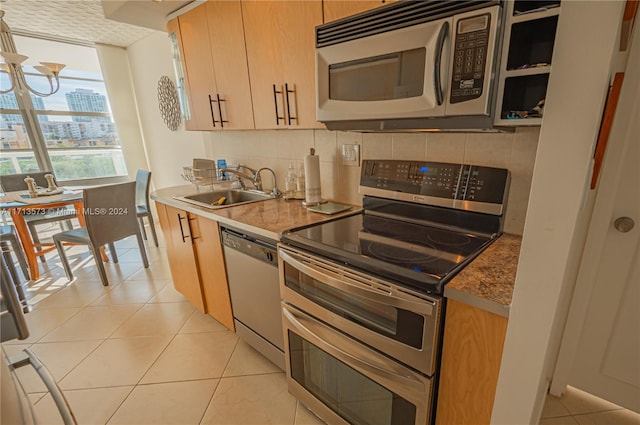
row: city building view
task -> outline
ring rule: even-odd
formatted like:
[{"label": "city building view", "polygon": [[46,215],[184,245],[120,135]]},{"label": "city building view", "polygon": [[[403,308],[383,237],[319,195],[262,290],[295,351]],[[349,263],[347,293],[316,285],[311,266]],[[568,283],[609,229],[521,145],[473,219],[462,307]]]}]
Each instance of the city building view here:
[{"label": "city building view", "polygon": [[[6,67],[0,69],[0,149],[0,175],[41,171],[53,171],[58,181],[91,181],[128,175],[119,136],[112,114],[107,90],[95,47],[60,42],[16,35],[14,39],[16,50],[27,58],[21,65],[22,82],[16,87],[13,75]],[[34,67],[42,61],[65,64],[58,81],[53,84]],[[50,93],[57,85],[58,89]]]},{"label": "city building view", "polygon": [[[107,97],[95,90],[84,88],[67,89],[49,98],[44,98],[30,94],[31,102],[36,113],[38,124],[58,180],[104,177],[127,174],[115,124],[111,118]],[[14,93],[0,94],[0,150],[2,154],[0,160],[0,174],[22,173],[37,170],[38,166],[26,126]]]},{"label": "city building view", "polygon": [[[94,116],[74,115],[70,116],[73,121],[64,120],[69,116],[58,117],[38,114],[38,118],[42,132],[49,148],[66,147],[101,146],[119,145],[115,125],[111,120],[111,116]],[[25,135],[24,122],[21,114],[0,114],[0,129],[2,133],[2,149],[16,149],[29,148],[30,144]],[[91,90],[77,88],[73,91],[64,94],[70,111],[79,112],[86,112],[109,113],[105,96]],[[13,93],[0,95],[0,109],[20,109]],[[44,101],[42,97],[31,95],[31,99],[35,110],[40,112],[46,110]]]}]

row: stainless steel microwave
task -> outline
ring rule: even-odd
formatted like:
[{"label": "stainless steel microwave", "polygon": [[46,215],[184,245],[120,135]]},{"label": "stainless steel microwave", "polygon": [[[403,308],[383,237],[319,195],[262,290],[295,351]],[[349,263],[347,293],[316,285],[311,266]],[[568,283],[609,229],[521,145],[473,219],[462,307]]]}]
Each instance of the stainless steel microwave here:
[{"label": "stainless steel microwave", "polygon": [[495,104],[495,76],[500,50],[502,7],[499,1],[443,0],[437,1],[403,1],[316,27],[316,67],[317,119],[326,124],[329,129],[390,131],[412,129],[480,129],[492,127]]}]

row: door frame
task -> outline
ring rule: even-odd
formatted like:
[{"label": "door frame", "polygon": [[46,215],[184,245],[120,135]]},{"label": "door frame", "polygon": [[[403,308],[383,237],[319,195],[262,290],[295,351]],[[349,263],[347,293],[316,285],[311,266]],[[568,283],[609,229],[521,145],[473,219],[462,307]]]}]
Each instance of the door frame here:
[{"label": "door frame", "polygon": [[550,393],[555,396],[561,396],[566,390],[583,329],[592,292],[596,284],[597,271],[604,247],[604,241],[611,226],[617,186],[622,172],[618,165],[624,156],[628,146],[634,142],[632,131],[633,120],[640,112],[640,27],[636,26],[631,45],[628,49],[629,55],[622,90],[616,112],[602,168],[601,178],[596,188],[595,202],[581,261],[553,375],[550,384]]}]

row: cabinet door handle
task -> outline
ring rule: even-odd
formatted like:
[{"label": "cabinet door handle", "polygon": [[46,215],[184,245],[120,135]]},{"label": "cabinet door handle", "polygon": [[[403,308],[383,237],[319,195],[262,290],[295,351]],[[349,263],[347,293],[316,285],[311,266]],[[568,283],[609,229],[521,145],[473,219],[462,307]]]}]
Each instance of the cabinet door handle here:
[{"label": "cabinet door handle", "polygon": [[[294,86],[294,90],[290,90],[288,85],[289,84],[285,83],[285,97],[286,101],[287,117],[287,124],[290,125],[292,120],[296,120],[297,122],[297,113],[296,116],[291,116],[289,93],[294,93],[295,96],[295,84]],[[296,105],[297,107],[297,103],[296,101]]]},{"label": "cabinet door handle", "polygon": [[280,116],[279,114],[278,107],[277,96],[278,94],[282,94],[282,91],[277,90],[275,84],[273,84],[274,103],[275,107],[276,125],[279,125],[279,121],[284,119],[286,118]]},{"label": "cabinet door handle", "polygon": [[217,103],[220,119],[220,124],[221,128],[224,128],[224,123],[228,123],[228,120],[224,120],[223,117],[222,113],[221,102],[225,102],[225,99],[221,99],[218,93],[216,96],[217,100],[213,101]]},{"label": "cabinet door handle", "polygon": [[449,22],[444,22],[441,28],[437,39],[435,52],[434,53],[434,85],[436,97],[437,105],[442,105],[444,99],[444,95],[441,82],[441,73],[440,71],[441,67],[442,57],[444,46],[445,41],[448,35],[449,27]]},{"label": "cabinet door handle", "polygon": [[191,237],[192,242],[193,241],[200,238],[199,236],[193,236],[194,234],[193,229],[191,225],[191,222],[196,220],[198,218],[194,217],[189,217],[187,214],[187,223]]},{"label": "cabinet door handle", "polygon": [[216,120],[214,112],[213,103],[217,101],[213,99],[211,95],[208,95],[210,105],[210,109],[213,126],[215,128],[218,121]]},{"label": "cabinet door handle", "polygon": [[186,219],[188,217],[183,217],[179,214],[181,213],[177,213],[178,219],[178,221],[180,228],[182,240],[183,243],[187,241],[185,240],[190,237],[189,235],[185,236],[184,233],[183,225],[182,224],[182,220]]}]

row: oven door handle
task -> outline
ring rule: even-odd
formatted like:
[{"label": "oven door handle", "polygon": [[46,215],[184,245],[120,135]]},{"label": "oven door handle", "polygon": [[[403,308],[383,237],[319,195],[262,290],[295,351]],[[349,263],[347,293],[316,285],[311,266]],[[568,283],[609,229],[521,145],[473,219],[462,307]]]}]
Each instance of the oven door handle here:
[{"label": "oven door handle", "polygon": [[[282,312],[289,325],[302,337],[346,364],[351,365],[376,377],[376,380],[392,391],[407,398],[414,403],[423,404],[427,402],[427,397],[420,397],[416,400],[415,394],[425,395],[425,388],[430,385],[428,379],[420,376],[406,367],[388,360],[382,355],[371,355],[368,348],[362,346],[354,340],[321,324],[307,315],[283,303]],[[358,356],[351,354],[345,350],[357,352]]]},{"label": "oven door handle", "polygon": [[339,289],[347,293],[366,299],[370,301],[395,307],[426,315],[432,315],[434,309],[435,303],[426,299],[421,300],[424,302],[416,302],[405,299],[389,294],[378,293],[366,288],[357,286],[348,282],[337,279],[330,276],[318,269],[299,260],[295,254],[279,249],[278,251],[281,258],[290,265],[306,275],[326,284]]}]

